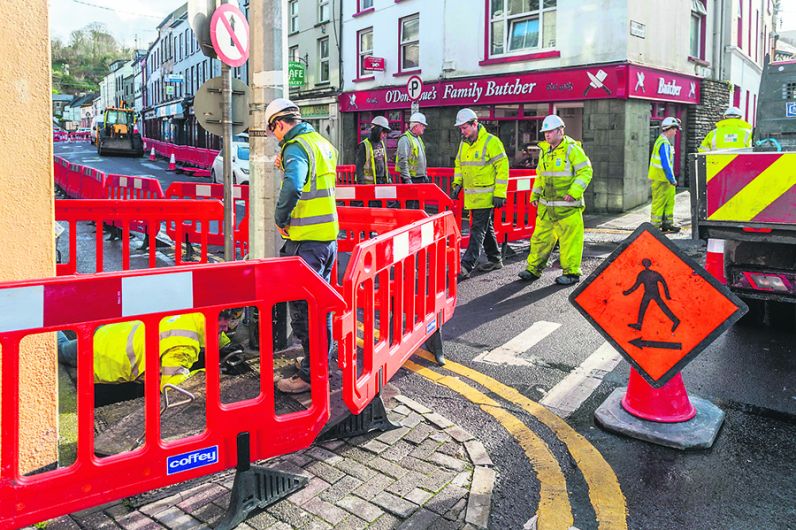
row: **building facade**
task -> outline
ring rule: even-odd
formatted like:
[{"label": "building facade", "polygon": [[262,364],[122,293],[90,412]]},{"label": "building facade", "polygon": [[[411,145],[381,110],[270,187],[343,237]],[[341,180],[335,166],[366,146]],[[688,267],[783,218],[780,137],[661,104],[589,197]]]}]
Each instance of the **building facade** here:
[{"label": "building facade", "polygon": [[[713,27],[729,15],[716,7],[728,4],[717,0],[671,0],[664,2],[581,0],[461,0],[457,2],[424,2],[420,0],[344,0],[342,6],[343,90],[338,99],[342,122],[342,160],[352,164],[356,145],[366,135],[374,115],[386,115],[393,128],[387,148],[392,150],[407,123],[411,108],[406,81],[416,76],[423,82],[418,105],[432,125],[426,134],[430,166],[452,166],[460,138],[453,125],[456,112],[464,106],[473,108],[487,128],[502,139],[513,167],[536,167],[541,121],[546,114],[558,113],[567,125],[567,134],[582,142],[595,167],[595,177],[586,197],[594,211],[623,211],[644,203],[649,199],[649,184],[646,177],[650,151],[664,116],[679,117],[686,128],[676,140],[676,173],[685,177],[685,152],[702,137],[695,118],[703,106],[703,82],[710,85],[705,122],[731,102],[731,95],[740,92],[741,102],[754,102],[760,66],[748,64],[766,43],[765,0],[744,0],[743,16],[760,17],[726,30],[729,35],[760,27],[751,44],[744,32],[744,65],[758,73],[757,79],[734,62],[734,49],[724,74],[715,68],[714,50],[725,50],[724,40],[713,38]],[[588,20],[588,24],[570,22]]]},{"label": "building facade", "polygon": [[302,117],[336,146],[340,145],[340,123],[338,117],[338,97],[341,87],[340,65],[343,40],[341,29],[341,13],[345,3],[341,0],[321,0],[317,1],[297,0],[288,0],[287,5],[288,61],[294,63],[291,69],[300,68],[304,69],[303,84],[290,88],[290,99],[300,106]]}]

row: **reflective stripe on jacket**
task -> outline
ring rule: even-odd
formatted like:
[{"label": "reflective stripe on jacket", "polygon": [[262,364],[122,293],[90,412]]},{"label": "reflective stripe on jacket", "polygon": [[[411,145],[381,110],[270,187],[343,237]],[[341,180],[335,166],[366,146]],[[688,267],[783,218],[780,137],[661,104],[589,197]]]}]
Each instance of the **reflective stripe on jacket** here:
[{"label": "reflective stripe on jacket", "polygon": [[[97,329],[94,336],[94,378],[96,383],[117,383],[134,382],[142,379],[146,367],[145,346],[145,326],[140,320],[106,325]],[[178,385],[190,376],[190,368],[198,359],[200,350],[205,344],[205,334],[204,317],[200,312],[169,317],[161,320],[159,327],[159,344],[161,364],[161,390],[165,384]]]},{"label": "reflective stripe on jacket", "polygon": [[337,239],[339,228],[335,199],[335,189],[337,153],[334,147],[319,133],[312,131],[297,135],[282,146],[282,154],[288,145],[296,143],[302,147],[309,157],[309,171],[298,201],[291,214],[287,230],[289,239],[295,241],[333,241]]},{"label": "reflective stripe on jacket", "polygon": [[718,122],[716,128],[710,131],[702,142],[699,148],[699,152],[707,152],[725,149],[737,149],[751,147],[753,128],[748,122],[739,118],[732,118],[722,120]]},{"label": "reflective stripe on jacket", "polygon": [[493,197],[506,198],[509,173],[509,164],[503,144],[499,138],[487,132],[483,125],[479,125],[478,137],[472,144],[462,139],[456,157],[453,184],[462,186],[464,193],[464,206],[467,210],[493,208]]},{"label": "reflective stripe on jacket", "polygon": [[[585,207],[583,195],[593,176],[593,171],[591,163],[580,144],[570,137],[565,135],[559,145],[554,149],[546,142],[539,142],[541,153],[537,170],[537,175],[531,197],[531,201],[539,200],[539,215],[545,215],[549,213],[553,218],[560,218],[565,217]],[[576,200],[571,202],[563,200],[567,194]]]}]

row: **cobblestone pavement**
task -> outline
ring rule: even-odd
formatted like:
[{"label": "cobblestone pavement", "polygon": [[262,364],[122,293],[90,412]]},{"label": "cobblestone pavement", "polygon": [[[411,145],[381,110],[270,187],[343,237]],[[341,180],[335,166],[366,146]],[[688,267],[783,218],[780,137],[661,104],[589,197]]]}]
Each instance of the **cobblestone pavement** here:
[{"label": "cobblestone pavement", "polygon": [[[323,442],[308,449],[264,462],[267,467],[304,476],[310,481],[306,487],[247,519],[237,529],[392,529],[466,529],[487,528],[493,487],[496,479],[491,460],[482,443],[471,434],[425,406],[402,395],[397,395],[386,402],[392,420],[402,427],[384,433],[376,432],[350,439]],[[157,529],[206,529],[214,527],[223,516],[229,501],[234,472],[229,471],[170,488],[155,501],[151,495],[129,498],[50,521],[46,526],[47,530],[108,529],[144,530]]]}]

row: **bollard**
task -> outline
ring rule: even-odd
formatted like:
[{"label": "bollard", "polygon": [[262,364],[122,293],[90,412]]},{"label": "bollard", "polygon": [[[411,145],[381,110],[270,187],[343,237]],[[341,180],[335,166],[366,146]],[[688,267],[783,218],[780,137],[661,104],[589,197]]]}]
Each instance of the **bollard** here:
[{"label": "bollard", "polygon": [[719,239],[708,239],[707,246],[705,269],[723,285],[727,284],[724,267],[724,260],[725,240]]}]

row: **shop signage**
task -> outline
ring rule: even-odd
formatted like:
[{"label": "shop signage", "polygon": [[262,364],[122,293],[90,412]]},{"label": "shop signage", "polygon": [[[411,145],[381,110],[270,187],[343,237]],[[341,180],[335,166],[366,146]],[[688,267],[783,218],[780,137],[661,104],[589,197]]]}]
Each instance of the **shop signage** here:
[{"label": "shop signage", "polygon": [[300,62],[296,61],[289,61],[288,65],[289,87],[303,87],[305,84],[306,75],[305,77],[306,70],[304,64]]},{"label": "shop signage", "polygon": [[301,114],[303,118],[316,119],[322,119],[329,118],[329,104],[316,104],[314,105],[304,105],[300,106]]},{"label": "shop signage", "polygon": [[646,37],[646,25],[637,21],[631,20],[630,23],[630,34],[637,37],[642,38],[642,39]]},{"label": "shop signage", "polygon": [[363,60],[363,67],[362,67],[364,71],[378,71],[383,72],[385,69],[385,60],[383,57],[367,56]]},{"label": "shop signage", "polygon": [[171,73],[173,74],[167,74],[164,78],[164,82],[169,83],[183,83],[184,79],[184,78],[183,74],[177,74]]},{"label": "shop signage", "polygon": [[628,67],[629,97],[696,104],[700,103],[700,82],[699,78],[642,67],[630,64]]},{"label": "shop signage", "polygon": [[165,92],[167,96],[175,95],[174,94],[175,90],[174,86],[168,85],[166,85],[165,88]]},{"label": "shop signage", "polygon": [[[423,107],[484,105],[603,99],[620,99],[635,98],[696,104],[700,101],[700,78],[647,68],[629,64],[597,65],[585,68],[548,70],[528,73],[424,83],[418,99]],[[372,90],[343,93],[338,97],[341,112],[348,112],[399,109],[409,109],[413,99],[409,93],[408,87],[399,85]]]}]

